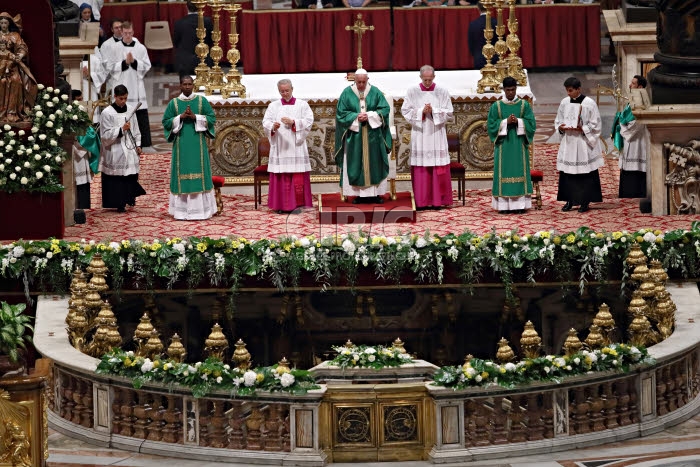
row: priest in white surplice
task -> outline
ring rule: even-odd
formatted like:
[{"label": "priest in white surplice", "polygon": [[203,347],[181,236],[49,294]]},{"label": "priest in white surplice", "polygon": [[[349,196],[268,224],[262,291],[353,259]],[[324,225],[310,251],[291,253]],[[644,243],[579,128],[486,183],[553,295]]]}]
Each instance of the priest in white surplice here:
[{"label": "priest in white surplice", "polygon": [[151,67],[146,47],[133,37],[133,25],[128,21],[123,21],[122,26],[122,41],[112,46],[111,52],[108,58],[111,74],[114,79],[114,85],[125,85],[129,91],[129,104],[135,106],[140,103],[141,105],[136,115],[142,139],[141,143],[143,148],[151,146],[151,140],[147,99],[144,81],[145,76]]},{"label": "priest in white surplice", "polygon": [[280,212],[292,212],[299,207],[312,207],[312,196],[310,184],[310,173],[311,169],[306,138],[313,124],[314,116],[307,102],[293,97],[293,87],[290,79],[282,79],[277,84],[281,99],[270,103],[264,115],[263,126],[270,142],[270,151],[268,164],[269,184],[268,207],[272,210]]},{"label": "priest in white surplice", "polygon": [[[589,210],[589,202],[602,202],[602,193],[598,168],[604,165],[600,140],[602,124],[598,108],[594,100],[582,94],[580,80],[574,77],[570,77],[565,81],[564,86],[568,96],[561,101],[555,121],[554,127],[562,136],[557,158],[557,169],[559,173],[559,183],[557,200],[566,202],[561,210],[569,211],[576,206],[580,206],[578,212],[584,213]],[[569,122],[567,116],[573,105],[579,119],[574,122]]]},{"label": "priest in white surplice", "polygon": [[448,148],[446,125],[453,120],[453,109],[449,92],[432,81],[435,79],[434,67],[425,64],[420,70],[421,84],[408,89],[401,110],[402,115],[411,126],[411,176],[416,208],[447,206],[453,204],[450,170],[450,158]]}]

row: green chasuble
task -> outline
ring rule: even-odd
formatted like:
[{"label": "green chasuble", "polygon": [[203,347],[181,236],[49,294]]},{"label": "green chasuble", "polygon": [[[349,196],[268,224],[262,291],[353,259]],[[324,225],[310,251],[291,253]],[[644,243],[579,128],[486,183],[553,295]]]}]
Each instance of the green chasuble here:
[{"label": "green chasuble", "polygon": [[[511,104],[500,100],[494,103],[490,108],[488,116],[488,136],[495,143],[494,154],[494,168],[492,193],[494,197],[518,197],[532,194],[532,184],[530,176],[530,169],[528,145],[533,141],[536,125],[534,115],[528,102],[517,98]],[[525,135],[517,135],[517,126],[508,128],[506,137],[498,134],[503,120],[508,118],[512,114],[523,120]]]},{"label": "green chasuble", "polygon": [[[368,122],[359,122],[361,131],[357,132],[348,129],[361,111],[359,97],[355,94],[352,85],[344,89],[338,101],[336,113],[335,148],[335,159],[338,169],[342,172],[344,153],[344,146],[347,153],[347,169],[350,186],[364,187],[378,184],[388,176],[389,170],[389,163],[387,154],[391,151],[392,141],[389,125],[389,119],[390,107],[381,91],[371,85],[365,97],[366,105],[365,112],[376,111],[382,119],[382,126],[372,129]],[[341,172],[340,185],[343,185],[343,177]]]},{"label": "green chasuble", "polygon": [[[207,99],[197,95],[194,99],[186,100],[175,98],[170,101],[166,109],[162,120],[167,140],[173,143],[171,166],[170,192],[174,194],[194,194],[207,192],[213,189],[210,161],[206,138],[214,138],[215,132],[215,114]],[[182,126],[179,132],[173,134],[173,119],[186,111],[188,105],[194,114],[205,116],[207,121],[207,132],[195,132],[195,120],[181,120]]]}]

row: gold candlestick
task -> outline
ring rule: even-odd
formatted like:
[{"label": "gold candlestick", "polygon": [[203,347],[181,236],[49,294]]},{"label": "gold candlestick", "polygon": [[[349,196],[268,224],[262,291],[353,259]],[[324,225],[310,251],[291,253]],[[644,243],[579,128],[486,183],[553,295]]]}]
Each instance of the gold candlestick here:
[{"label": "gold candlestick", "polygon": [[510,53],[506,59],[507,71],[508,75],[517,80],[519,86],[527,86],[527,76],[523,69],[522,59],[519,57],[518,52],[521,46],[521,42],[517,34],[519,25],[517,18],[515,16],[515,0],[508,0],[509,13],[508,26],[509,33],[506,39],[506,43]]},{"label": "gold candlestick", "polygon": [[222,95],[227,96],[235,95],[240,98],[246,98],[246,90],[245,86],[241,84],[241,76],[237,69],[236,65],[240,58],[240,53],[237,48],[237,44],[239,39],[239,35],[236,31],[236,19],[237,13],[241,8],[240,4],[235,4],[233,0],[223,8],[229,13],[230,28],[229,39],[230,47],[227,53],[227,58],[231,66],[230,70],[226,75],[226,83],[222,91]]},{"label": "gold candlestick", "polygon": [[374,31],[374,25],[367,25],[362,18],[362,14],[357,14],[357,16],[353,26],[345,26],[345,31],[353,31],[357,36],[358,51],[357,64],[357,69],[363,68],[362,57],[362,36],[368,31]]},{"label": "gold candlestick", "polygon": [[209,95],[213,94],[215,90],[223,91],[224,84],[224,75],[223,71],[219,65],[219,63],[223,57],[223,50],[219,45],[221,41],[220,14],[221,10],[224,6],[225,0],[209,0],[208,4],[212,10],[213,24],[212,39],[213,45],[210,50],[210,56],[214,63],[209,72],[209,79],[206,88],[206,94]]},{"label": "gold candlestick", "polygon": [[486,42],[482,49],[482,53],[486,60],[486,65],[480,70],[482,76],[477,85],[477,93],[483,93],[488,89],[495,93],[501,90],[501,80],[498,79],[498,72],[496,68],[491,62],[492,58],[496,52],[495,48],[491,42],[493,38],[494,31],[491,24],[490,8],[496,3],[492,0],[481,0],[481,4],[486,8],[486,27],[484,31],[484,35]]},{"label": "gold candlestick", "polygon": [[507,76],[508,67],[506,63],[506,56],[508,49],[504,39],[505,33],[505,25],[503,19],[503,10],[504,0],[495,0],[497,16],[497,23],[496,30],[497,40],[494,47],[498,56],[498,60],[495,66],[497,70],[497,75],[500,82]]},{"label": "gold candlestick", "polygon": [[194,89],[197,91],[202,87],[206,88],[209,77],[209,66],[204,62],[209,53],[209,46],[205,43],[206,33],[206,29],[204,25],[204,8],[207,4],[207,0],[191,0],[197,9],[198,19],[198,25],[196,29],[196,33],[199,43],[195,48],[195,54],[200,60],[200,62],[195,69]]}]

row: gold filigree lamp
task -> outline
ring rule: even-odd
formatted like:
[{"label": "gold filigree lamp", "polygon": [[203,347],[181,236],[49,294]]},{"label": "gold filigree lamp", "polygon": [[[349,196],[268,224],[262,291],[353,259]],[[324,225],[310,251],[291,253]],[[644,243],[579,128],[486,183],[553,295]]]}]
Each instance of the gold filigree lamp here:
[{"label": "gold filigree lamp", "polygon": [[641,249],[641,247],[637,242],[630,244],[630,249],[627,257],[626,262],[630,267],[634,267],[640,265],[646,265],[647,259]]},{"label": "gold filigree lamp", "polygon": [[647,280],[648,276],[649,276],[647,264],[643,264],[639,264],[635,266],[631,275],[630,274],[630,278],[634,281],[641,283]]},{"label": "gold filigree lamp", "polygon": [[570,356],[575,354],[579,352],[583,347],[583,343],[578,338],[576,329],[572,328],[568,331],[568,335],[563,346],[563,348],[565,355]]},{"label": "gold filigree lamp", "polygon": [[150,337],[152,332],[154,328],[151,322],[150,318],[147,313],[144,313],[139,322],[134,333],[133,339],[137,346],[135,353],[138,356],[145,356],[145,351],[144,347]]},{"label": "gold filigree lamp", "polygon": [[81,351],[85,348],[85,335],[90,328],[86,313],[86,307],[82,306],[77,306],[68,323],[67,331],[69,335],[69,341],[73,347]]},{"label": "gold filigree lamp", "polygon": [[237,97],[242,98],[246,98],[246,88],[241,82],[242,77],[238,70],[236,65],[240,59],[240,53],[237,47],[239,36],[236,27],[237,12],[241,9],[241,5],[234,3],[234,0],[231,0],[231,3],[224,6],[224,10],[229,13],[230,28],[230,32],[228,36],[230,47],[226,55],[231,67],[229,71],[226,75],[226,83],[222,91],[222,95],[226,97],[235,95]]},{"label": "gold filigree lamp", "polygon": [[393,349],[399,353],[404,354],[408,353],[407,352],[404,346],[404,342],[399,338],[397,336],[397,338],[392,344]]},{"label": "gold filigree lamp", "polygon": [[474,358],[472,354],[468,354],[465,356],[465,360],[462,366],[462,367],[465,371],[470,365],[470,361]]},{"label": "gold filigree lamp", "polygon": [[162,354],[164,347],[163,343],[159,337],[157,330],[153,329],[150,336],[148,340],[144,346],[144,356],[153,360],[157,359]]},{"label": "gold filigree lamp", "polygon": [[486,9],[486,26],[484,31],[484,35],[486,42],[481,52],[486,59],[486,65],[480,70],[482,76],[477,85],[477,93],[484,93],[487,89],[493,92],[499,92],[501,88],[501,82],[498,78],[498,72],[496,68],[491,62],[492,58],[496,54],[496,50],[491,42],[494,36],[494,31],[491,24],[490,8],[495,4],[494,0],[481,0],[480,2]]},{"label": "gold filigree lamp", "polygon": [[204,349],[207,353],[209,357],[212,357],[222,361],[224,360],[224,353],[229,346],[228,341],[222,331],[222,328],[217,322],[212,328],[211,332],[205,342],[205,347]]},{"label": "gold filigree lamp", "polygon": [[251,362],[252,358],[251,354],[247,351],[246,344],[240,339],[235,343],[235,348],[232,359],[233,364],[238,368],[243,371],[248,370],[251,366]]},{"label": "gold filigree lamp", "polygon": [[93,284],[96,290],[101,293],[107,291],[109,287],[106,282],[106,276],[108,269],[102,258],[101,253],[95,253],[86,269],[87,272],[92,275],[89,284]]},{"label": "gold filigree lamp", "polygon": [[587,337],[584,341],[588,348],[592,350],[602,348],[605,344],[605,338],[601,332],[601,328],[595,324],[592,324],[589,329],[589,333]]},{"label": "gold filigree lamp", "polygon": [[628,311],[631,315],[636,316],[636,314],[641,314],[646,317],[650,312],[649,306],[646,301],[642,296],[640,290],[635,290],[632,294],[632,298],[628,307]]},{"label": "gold filigree lamp", "polygon": [[285,358],[287,357],[284,357],[278,362],[277,367],[279,371],[281,371],[286,370],[287,372],[290,371],[289,361]]},{"label": "gold filigree lamp", "polygon": [[167,350],[167,354],[169,358],[181,364],[184,360],[186,355],[186,350],[183,344],[179,335],[176,333],[171,337],[171,342]]},{"label": "gold filigree lamp", "polygon": [[108,348],[111,349],[117,348],[121,348],[122,342],[122,338],[119,332],[118,327],[115,321],[115,324],[109,324],[105,326],[108,328],[107,337]]},{"label": "gold filigree lamp", "polygon": [[645,315],[638,311],[634,313],[634,318],[627,329],[630,336],[630,343],[636,346],[647,346],[658,342],[658,336],[651,326],[651,324]]},{"label": "gold filigree lamp", "polygon": [[601,304],[597,313],[593,320],[593,324],[599,327],[602,332],[604,340],[603,345],[610,345],[613,341],[613,334],[616,327],[614,319],[607,304]]},{"label": "gold filigree lamp", "polygon": [[506,363],[512,361],[515,357],[514,351],[512,349],[508,344],[508,340],[501,338],[498,343],[498,348],[496,356],[497,360],[502,363]]},{"label": "gold filigree lamp", "polygon": [[520,341],[523,354],[526,358],[536,358],[539,354],[542,340],[535,329],[533,324],[529,319],[525,324],[524,329]]},{"label": "gold filigree lamp", "polygon": [[116,325],[117,321],[110,304],[108,301],[104,301],[101,306],[100,310],[95,319],[95,326],[101,326]]},{"label": "gold filigree lamp", "polygon": [[206,94],[211,95],[217,90],[223,94],[224,82],[224,74],[219,64],[223,56],[223,50],[220,45],[221,40],[220,17],[221,11],[225,4],[225,0],[208,0],[208,4],[212,10],[213,28],[211,36],[213,44],[210,50],[209,55],[213,61],[213,65],[209,71],[209,78],[206,87]]},{"label": "gold filigree lamp", "polygon": [[199,41],[198,45],[195,48],[195,55],[199,58],[200,62],[195,69],[196,76],[194,80],[194,86],[195,90],[198,90],[204,86],[205,91],[208,84],[209,71],[209,67],[206,63],[206,58],[209,54],[209,48],[205,41],[206,35],[206,29],[204,23],[204,8],[207,4],[207,0],[191,0],[197,9],[198,23],[196,30],[196,35]]}]

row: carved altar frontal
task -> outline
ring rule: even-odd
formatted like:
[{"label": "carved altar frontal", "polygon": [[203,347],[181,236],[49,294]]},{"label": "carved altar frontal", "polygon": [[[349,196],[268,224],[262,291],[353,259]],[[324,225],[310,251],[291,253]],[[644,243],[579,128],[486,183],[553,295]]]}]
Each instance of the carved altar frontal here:
[{"label": "carved altar frontal", "polygon": [[[208,96],[216,114],[216,137],[210,151],[213,174],[226,177],[228,184],[253,184],[252,170],[258,165],[257,151],[258,138],[266,135],[262,126],[263,117],[269,103],[279,98],[276,86],[277,81],[283,78],[290,78],[294,87],[294,96],[308,102],[314,114],[314,124],[307,138],[312,171],[312,180],[318,182],[338,181],[338,168],[335,163],[334,149],[335,135],[335,115],[338,96],[349,83],[341,73],[322,74],[274,75],[247,75],[242,78],[247,90],[247,99],[224,99],[219,96]],[[452,97],[454,121],[447,126],[447,132],[460,134],[461,148],[460,159],[467,171],[467,178],[491,178],[493,167],[493,145],[487,135],[486,121],[490,105],[501,97],[500,93],[476,94],[477,82],[481,75],[478,70],[455,71],[438,71],[436,73],[436,83],[448,89]],[[396,132],[394,153],[397,160],[398,179],[409,179],[411,129],[400,112],[406,90],[420,82],[418,70],[412,72],[370,73],[370,85],[376,85],[393,103],[394,111],[393,122]],[[518,96],[532,102],[535,98],[528,86],[518,88]],[[458,155],[454,153],[452,157],[455,161]]]}]

